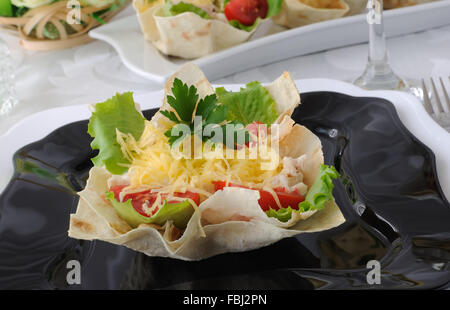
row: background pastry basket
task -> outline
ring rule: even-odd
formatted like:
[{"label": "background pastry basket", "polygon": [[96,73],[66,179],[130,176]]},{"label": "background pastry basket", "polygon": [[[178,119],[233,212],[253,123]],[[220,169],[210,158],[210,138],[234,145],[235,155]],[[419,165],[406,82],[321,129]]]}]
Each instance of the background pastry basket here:
[{"label": "background pastry basket", "polygon": [[[114,2],[101,6],[73,6],[78,2],[71,0],[67,0],[53,2],[49,4],[30,9],[26,13],[19,17],[6,17],[0,16],[0,27],[5,29],[20,37],[20,43],[25,49],[43,51],[62,49],[84,44],[93,40],[87,35],[90,30],[107,22],[127,6],[131,0],[115,0]],[[44,33],[48,30],[50,26],[53,31],[53,34],[57,34],[55,38],[50,38]],[[71,18],[76,21],[74,24],[67,21]]]}]

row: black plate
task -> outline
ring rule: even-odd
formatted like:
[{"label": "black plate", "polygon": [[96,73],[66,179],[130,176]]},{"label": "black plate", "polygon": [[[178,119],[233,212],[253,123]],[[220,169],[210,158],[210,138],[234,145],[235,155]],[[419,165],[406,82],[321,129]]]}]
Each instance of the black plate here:
[{"label": "black plate", "polygon": [[[43,139],[22,148],[14,156],[16,174],[0,197],[0,288],[125,289],[175,288],[188,289],[221,289],[376,288],[442,288],[450,286],[450,205],[446,200],[438,183],[434,156],[432,152],[407,131],[401,123],[392,104],[381,98],[358,98],[331,92],[302,93],[302,105],[293,113],[293,118],[317,134],[322,141],[326,164],[334,164],[343,176],[335,184],[334,196],[347,220],[341,227],[319,233],[303,234],[254,251],[221,255],[197,262],[186,262],[172,259],[149,257],[123,247],[99,241],[90,242],[72,239],[67,236],[69,214],[75,212],[78,200],[76,192],[83,188],[91,165],[90,158],[96,154],[90,150],[90,138],[87,134],[87,121],[72,123],[58,129]],[[67,285],[67,262],[74,259],[81,261],[81,285]],[[368,285],[366,262],[377,259],[381,265],[381,285]],[[147,110],[144,114],[149,118],[156,110]]]}]

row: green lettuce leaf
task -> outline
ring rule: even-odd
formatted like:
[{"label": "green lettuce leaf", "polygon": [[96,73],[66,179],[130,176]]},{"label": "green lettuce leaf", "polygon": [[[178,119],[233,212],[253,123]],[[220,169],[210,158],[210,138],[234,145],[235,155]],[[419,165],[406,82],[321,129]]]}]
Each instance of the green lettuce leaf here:
[{"label": "green lettuce leaf", "polygon": [[211,19],[210,15],[204,10],[192,4],[183,2],[180,2],[176,4],[172,4],[170,0],[166,0],[165,3],[163,10],[166,17],[173,16],[186,12],[191,12],[205,19]]},{"label": "green lettuce leaf", "polygon": [[128,223],[131,227],[135,228],[141,224],[151,224],[164,225],[168,220],[172,220],[175,226],[181,229],[185,228],[194,211],[194,209],[188,200],[177,203],[165,203],[152,217],[146,217],[137,212],[133,207],[130,199],[125,202],[120,202],[116,200],[113,192],[106,192],[106,197],[112,204],[119,216]]},{"label": "green lettuce leaf", "polygon": [[253,24],[248,26],[243,24],[237,20],[230,20],[229,23],[232,26],[238,29],[250,32],[251,31],[255,28],[257,27],[261,20],[261,18],[257,18]]},{"label": "green lettuce leaf", "polygon": [[338,178],[339,174],[333,166],[329,166],[322,164],[320,167],[319,173],[307,194],[304,201],[300,203],[298,207],[300,212],[304,212],[312,210],[319,210],[323,208],[325,203],[333,199],[332,191],[334,187],[332,180]]},{"label": "green lettuce leaf", "polygon": [[222,87],[215,89],[219,99],[219,102],[228,107],[227,119],[231,121],[236,121],[243,124],[245,126],[256,121],[269,125],[273,123],[277,119],[278,115],[275,102],[266,89],[258,81],[254,81],[247,84],[245,88],[241,88],[240,92],[231,92],[227,91]]},{"label": "green lettuce leaf", "polygon": [[338,178],[339,174],[333,166],[322,165],[320,167],[319,173],[307,194],[304,201],[298,205],[298,210],[292,209],[291,207],[278,209],[279,210],[270,209],[266,212],[267,216],[276,218],[283,222],[287,222],[291,217],[293,212],[297,212],[301,213],[306,211],[319,210],[323,208],[325,203],[334,199],[332,193],[334,186],[332,180]]},{"label": "green lettuce leaf", "polygon": [[9,17],[13,16],[13,12],[12,7],[11,0],[1,0],[0,3],[0,16],[4,16]]},{"label": "green lettuce leaf", "polygon": [[140,112],[136,111],[135,103],[131,92],[127,92],[122,94],[117,94],[104,102],[95,105],[95,109],[89,121],[88,132],[94,139],[91,144],[92,149],[99,149],[99,154],[91,160],[97,166],[105,166],[107,170],[113,174],[122,174],[129,169],[118,164],[123,163],[130,163],[123,154],[117,140],[116,129],[123,133],[132,135],[137,141],[140,137],[145,127],[145,119]]},{"label": "green lettuce leaf", "polygon": [[270,208],[266,213],[268,217],[272,217],[276,218],[280,221],[282,222],[286,222],[290,220],[292,216],[292,212],[295,211],[299,212],[298,211],[293,209],[290,207],[286,208],[281,208],[277,210]]},{"label": "green lettuce leaf", "polygon": [[281,10],[283,0],[267,0],[268,4],[268,12],[266,18],[270,18],[278,14]]}]

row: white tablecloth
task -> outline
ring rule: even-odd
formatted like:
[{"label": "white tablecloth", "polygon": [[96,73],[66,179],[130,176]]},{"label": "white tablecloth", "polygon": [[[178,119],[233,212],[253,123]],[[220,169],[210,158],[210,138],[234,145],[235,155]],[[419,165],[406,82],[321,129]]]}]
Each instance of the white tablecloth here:
[{"label": "white tablecloth", "polygon": [[[126,68],[113,48],[104,42],[97,41],[81,46],[65,50],[49,52],[32,52],[23,50],[19,45],[17,38],[5,33],[0,33],[0,38],[8,43],[16,70],[15,77],[15,86],[19,103],[8,117],[2,117],[0,121],[0,134],[4,133],[19,120],[35,112],[59,106],[100,102],[110,97],[116,92],[131,91],[140,94],[159,89],[159,86],[135,74]],[[244,83],[254,80],[269,82],[276,78],[285,70],[289,70],[294,79],[311,78],[331,78],[351,82],[363,71],[367,58],[367,44],[361,44],[293,58],[241,72],[212,82],[219,84]],[[447,26],[389,39],[387,43],[392,66],[399,75],[411,79],[419,79],[432,76],[450,76],[450,25]],[[130,6],[115,18],[120,18],[134,13]]]}]

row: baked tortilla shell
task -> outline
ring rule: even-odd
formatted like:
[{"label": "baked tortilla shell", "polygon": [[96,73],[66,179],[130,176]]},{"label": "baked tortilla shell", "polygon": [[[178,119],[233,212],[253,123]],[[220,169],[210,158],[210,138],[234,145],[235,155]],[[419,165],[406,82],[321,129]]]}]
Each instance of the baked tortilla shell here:
[{"label": "baked tortilla shell", "polygon": [[282,239],[302,233],[322,231],[338,226],[345,221],[339,209],[333,200],[328,202],[323,209],[310,216],[306,213],[307,219],[296,218],[298,213],[289,221],[298,220],[297,224],[290,228],[284,228],[290,223],[283,223],[274,218],[267,217],[258,204],[259,195],[257,191],[240,188],[226,188],[222,191],[218,191],[199,206],[199,211],[193,214],[182,236],[175,241],[170,237],[173,226],[169,221],[164,227],[142,224],[133,230],[129,225],[127,231],[121,231],[112,223],[122,221],[117,214],[112,214],[111,223],[102,215],[101,206],[97,203],[98,199],[102,199],[102,194],[94,187],[99,182],[106,184],[110,174],[103,168],[95,167],[90,170],[90,178],[86,187],[80,194],[80,200],[76,213],[71,215],[70,220],[69,236],[76,239],[93,240],[100,240],[124,246],[143,253],[149,256],[169,257],[184,260],[199,260],[223,253],[247,251],[269,245]]},{"label": "baked tortilla shell", "polygon": [[187,12],[174,16],[166,17],[162,15],[163,10],[163,6],[154,6],[142,12],[135,6],[140,26],[145,38],[151,42],[160,51],[166,55],[174,56],[186,59],[195,59],[238,44],[247,41],[254,32],[256,28],[249,32],[235,28],[225,21],[217,19],[205,19],[192,12]]},{"label": "baked tortilla shell", "polygon": [[[288,222],[282,222],[275,218],[268,217],[259,205],[259,191],[242,188],[227,188],[216,192],[200,204],[190,219],[185,230],[181,231],[174,227],[171,222],[167,222],[163,227],[143,224],[134,229],[121,219],[105,197],[109,182],[113,176],[102,167],[92,167],[85,189],[79,193],[80,199],[76,213],[70,216],[69,237],[90,240],[97,239],[125,246],[150,256],[170,257],[185,260],[199,260],[223,253],[247,251],[269,245],[282,239],[303,233],[326,230],[342,224],[345,220],[335,201],[327,202],[322,210],[299,213],[295,212]],[[302,168],[303,182],[310,188],[319,171],[319,166],[323,161],[322,145],[319,138],[302,125],[295,124],[279,143],[279,152],[281,157],[304,158]],[[300,102],[298,91],[288,72],[266,87],[276,102],[278,111],[282,114],[291,113]],[[177,77],[188,84],[197,86],[200,98],[215,91],[198,67],[188,63],[172,76],[165,86],[165,98],[171,91],[173,80]],[[159,126],[164,126],[160,113],[156,113],[151,122]],[[161,109],[167,109],[169,105],[164,101]]]},{"label": "baked tortilla shell", "polygon": [[416,5],[426,3],[436,1],[434,0],[385,0],[383,3],[384,8],[387,9],[392,9],[399,8]]},{"label": "baked tortilla shell", "polygon": [[344,0],[348,5],[349,6],[349,10],[346,15],[349,16],[359,14],[365,11],[367,4],[368,0]]},{"label": "baked tortilla shell", "polygon": [[316,8],[305,4],[298,0],[284,0],[282,6],[280,13],[273,17],[274,22],[280,25],[290,28],[294,28],[310,24],[342,17],[349,11],[349,5],[342,0],[340,0],[340,4],[341,8],[332,9],[322,8]]}]

